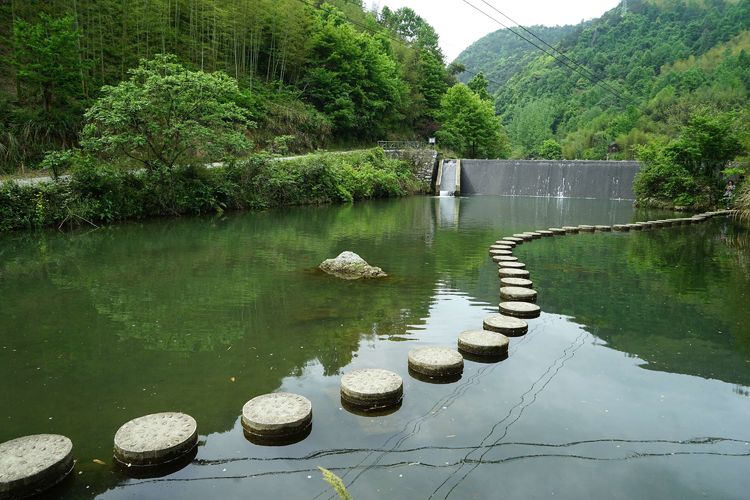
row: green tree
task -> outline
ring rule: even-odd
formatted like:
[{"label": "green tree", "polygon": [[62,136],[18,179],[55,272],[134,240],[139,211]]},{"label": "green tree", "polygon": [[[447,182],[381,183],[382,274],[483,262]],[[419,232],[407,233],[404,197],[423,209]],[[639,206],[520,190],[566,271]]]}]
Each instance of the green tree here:
[{"label": "green tree", "polygon": [[442,145],[453,150],[460,155],[470,158],[492,158],[501,157],[507,154],[507,138],[490,102],[482,99],[464,84],[459,84],[450,88],[442,99],[439,117],[442,122],[442,127],[436,134]]},{"label": "green tree", "polygon": [[30,23],[18,18],[13,22],[11,62],[15,69],[21,99],[40,97],[45,112],[49,114],[54,105],[63,106],[79,95],[81,90],[80,69],[77,46],[79,34],[75,27],[74,18],[70,16],[55,18],[45,14],[41,14],[37,23]]},{"label": "green tree", "polygon": [[466,84],[470,89],[479,95],[481,99],[487,100],[491,99],[488,89],[489,82],[482,71],[478,73]]},{"label": "green tree", "polygon": [[563,158],[562,151],[562,146],[556,140],[552,139],[546,139],[541,145],[539,152],[539,157],[543,159],[559,160]]},{"label": "green tree", "polygon": [[85,151],[116,160],[135,160],[151,170],[162,168],[171,169],[176,166],[198,165],[218,160],[248,149],[250,145],[244,134],[250,124],[245,110],[238,105],[239,91],[236,81],[221,72],[209,73],[188,70],[172,55],[157,55],[151,60],[142,60],[139,66],[129,72],[130,77],[116,86],[104,86],[101,95],[85,114],[86,122],[81,143]]},{"label": "green tree", "polygon": [[520,155],[526,158],[534,158],[539,156],[539,152],[543,142],[548,139],[552,138],[552,126],[555,116],[554,106],[548,98],[529,102],[514,112],[512,121],[509,126],[509,131],[514,147],[518,147]]}]

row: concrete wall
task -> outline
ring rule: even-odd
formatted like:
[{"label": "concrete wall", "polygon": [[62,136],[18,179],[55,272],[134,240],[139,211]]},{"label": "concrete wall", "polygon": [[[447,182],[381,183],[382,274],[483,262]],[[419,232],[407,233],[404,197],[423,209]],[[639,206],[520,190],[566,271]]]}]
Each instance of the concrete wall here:
[{"label": "concrete wall", "polygon": [[438,154],[436,150],[430,149],[405,149],[401,150],[384,150],[388,157],[405,161],[411,164],[415,175],[418,179],[431,185],[434,180],[436,173]]},{"label": "concrete wall", "polygon": [[635,198],[632,188],[634,178],[640,167],[636,161],[606,161],[564,160],[560,161],[546,160],[474,160],[466,159],[461,161],[461,195],[484,194],[489,195],[611,199],[622,199],[631,200]]}]

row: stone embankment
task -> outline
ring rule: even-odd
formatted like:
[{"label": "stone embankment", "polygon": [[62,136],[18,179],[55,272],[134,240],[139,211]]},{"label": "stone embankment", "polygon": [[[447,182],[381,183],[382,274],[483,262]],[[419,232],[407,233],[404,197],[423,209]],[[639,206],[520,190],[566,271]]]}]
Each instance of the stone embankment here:
[{"label": "stone embankment", "polygon": [[[539,317],[542,309],[535,303],[537,296],[527,270],[506,267],[510,261],[498,261],[498,273],[501,278],[499,313],[484,318],[482,330],[466,330],[457,336],[457,350],[446,346],[417,347],[409,352],[406,368],[414,379],[430,383],[444,383],[459,380],[466,359],[487,362],[500,362],[508,356],[509,337],[525,336],[529,328],[526,319]],[[196,420],[182,413],[159,413],[136,418],[124,424],[114,436],[114,460],[128,473],[137,477],[145,471],[152,476],[169,473],[190,463],[198,448]],[[72,442],[64,436],[43,434],[23,437],[0,444],[0,498],[15,498],[37,493],[53,486],[70,474],[74,467]],[[242,409],[241,421],[245,437],[253,443],[279,445],[298,441],[308,436],[312,426],[312,403],[304,396],[288,393],[273,393],[252,398]],[[341,406],[355,414],[380,415],[399,410],[404,394],[402,376],[379,367],[349,371],[340,380]],[[490,248],[490,256],[495,249],[511,252],[519,245],[545,237],[560,236],[582,232],[638,231],[704,222],[712,217],[731,215],[735,211],[724,210],[687,217],[608,226],[570,226],[526,232],[500,238]],[[518,277],[517,272],[525,273],[524,277]]]}]

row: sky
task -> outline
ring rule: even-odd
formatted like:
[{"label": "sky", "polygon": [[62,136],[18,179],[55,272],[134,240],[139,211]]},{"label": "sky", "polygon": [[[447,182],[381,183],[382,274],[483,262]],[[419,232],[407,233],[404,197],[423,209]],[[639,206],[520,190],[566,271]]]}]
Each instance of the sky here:
[{"label": "sky", "polygon": [[[440,37],[440,44],[448,62],[453,61],[462,50],[481,37],[502,27],[468,5],[462,0],[365,0],[368,7],[377,6],[381,8],[386,5],[393,10],[403,7],[409,7],[426,20],[436,29]],[[544,25],[549,26],[571,24],[576,24],[584,20],[598,17],[619,4],[620,0],[484,0],[523,26]],[[509,26],[514,25],[480,0],[466,0]]]}]

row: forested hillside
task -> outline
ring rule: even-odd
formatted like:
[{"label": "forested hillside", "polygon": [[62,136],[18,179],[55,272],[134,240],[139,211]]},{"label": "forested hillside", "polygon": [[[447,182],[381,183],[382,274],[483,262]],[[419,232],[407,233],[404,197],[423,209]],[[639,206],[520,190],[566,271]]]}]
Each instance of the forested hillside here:
[{"label": "forested hillside", "polygon": [[329,144],[357,144],[378,139],[424,137],[437,129],[435,117],[442,95],[455,80],[447,73],[435,30],[409,8],[368,13],[360,1],[332,0],[326,3],[301,0],[65,0],[36,1],[14,0],[0,2],[0,173],[36,165],[47,151],[77,145],[85,111],[98,96],[103,85],[112,85],[124,80],[139,61],[169,52],[188,68],[207,72],[222,71],[238,81],[242,97],[238,101],[250,115],[248,137],[258,147],[281,150],[302,151]]},{"label": "forested hillside", "polygon": [[[495,94],[496,109],[507,127],[514,149],[513,154],[522,157],[537,157],[545,141],[556,140],[561,144],[563,155],[568,158],[632,158],[635,154],[632,146],[674,137],[690,116],[698,111],[712,113],[745,112],[750,85],[750,0],[628,0],[598,19],[581,24],[560,40],[556,59],[537,50],[532,61],[508,80]],[[493,54],[472,54],[473,60],[486,61]],[[505,55],[495,52],[496,64],[504,64]],[[483,69],[465,62],[466,68],[473,71]],[[474,45],[482,48],[486,42],[480,41]],[[493,63],[483,61],[484,67]]]},{"label": "forested hillside", "polygon": [[[520,71],[530,62],[539,55],[539,50],[507,29],[500,29],[481,38],[462,51],[456,59],[455,63],[459,63],[472,72],[466,72],[459,75],[459,80],[466,83],[472,78],[473,74],[481,72],[489,79],[489,91],[494,93],[514,75]],[[551,46],[557,45],[563,38],[572,33],[576,28],[572,26],[557,26],[553,27],[539,26],[532,26],[527,28]]]}]

